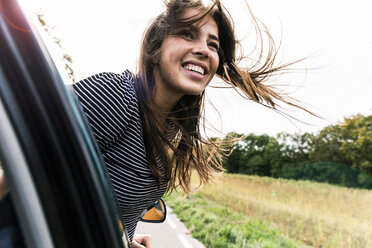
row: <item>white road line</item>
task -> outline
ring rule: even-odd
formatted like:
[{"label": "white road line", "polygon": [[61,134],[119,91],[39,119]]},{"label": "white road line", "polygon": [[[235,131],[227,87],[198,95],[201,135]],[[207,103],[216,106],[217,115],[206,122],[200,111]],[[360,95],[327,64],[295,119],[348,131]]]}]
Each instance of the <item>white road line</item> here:
[{"label": "white road line", "polygon": [[184,235],[180,234],[177,235],[177,236],[185,248],[193,248],[190,243],[189,243]]},{"label": "white road line", "polygon": [[170,217],[169,215],[166,219],[166,220],[170,226],[174,229],[176,228],[176,225]]}]

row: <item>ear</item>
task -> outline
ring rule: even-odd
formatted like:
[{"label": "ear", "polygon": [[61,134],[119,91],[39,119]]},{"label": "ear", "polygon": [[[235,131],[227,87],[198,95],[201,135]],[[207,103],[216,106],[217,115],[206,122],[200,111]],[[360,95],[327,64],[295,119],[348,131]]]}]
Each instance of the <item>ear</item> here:
[{"label": "ear", "polygon": [[160,53],[159,55],[158,53],[154,55],[151,59],[151,63],[156,66],[159,64],[160,58]]}]

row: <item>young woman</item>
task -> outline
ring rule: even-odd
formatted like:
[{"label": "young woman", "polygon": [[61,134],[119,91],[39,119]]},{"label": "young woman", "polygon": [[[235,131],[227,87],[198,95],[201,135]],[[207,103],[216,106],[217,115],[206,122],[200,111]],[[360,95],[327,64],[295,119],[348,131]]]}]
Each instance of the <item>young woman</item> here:
[{"label": "young woman", "polygon": [[[231,18],[219,0],[214,0],[212,6],[204,6],[201,0],[171,0],[166,3],[166,11],[158,16],[151,24],[144,34],[137,74],[125,70],[122,74],[100,73],[74,84],[74,88],[94,133],[103,155],[117,196],[128,233],[134,247],[151,247],[149,236],[133,235],[141,212],[157,200],[168,190],[175,189],[178,185],[187,193],[190,189],[190,179],[192,170],[196,171],[200,178],[200,183],[207,183],[214,173],[223,170],[218,159],[218,146],[209,140],[205,140],[200,133],[200,121],[203,108],[204,90],[214,76],[218,76],[229,85],[241,90],[246,98],[274,109],[277,101],[301,108],[285,99],[262,82],[285,66],[273,67],[276,53],[272,39],[268,34],[270,48],[267,57],[260,56],[257,63],[251,68],[245,69],[239,68],[238,62],[242,59],[235,54],[239,44],[235,36]],[[253,22],[257,29],[257,22]]]}]

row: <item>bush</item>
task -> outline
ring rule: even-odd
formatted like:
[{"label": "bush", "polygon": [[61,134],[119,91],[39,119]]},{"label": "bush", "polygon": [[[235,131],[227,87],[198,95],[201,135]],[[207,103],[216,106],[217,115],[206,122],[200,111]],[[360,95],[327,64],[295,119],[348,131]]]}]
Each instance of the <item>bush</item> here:
[{"label": "bush", "polygon": [[282,178],[300,180],[306,180],[326,183],[344,186],[347,187],[363,188],[372,189],[372,178],[365,174],[344,164],[331,162],[316,162],[318,163],[305,164],[287,172],[282,175]]}]

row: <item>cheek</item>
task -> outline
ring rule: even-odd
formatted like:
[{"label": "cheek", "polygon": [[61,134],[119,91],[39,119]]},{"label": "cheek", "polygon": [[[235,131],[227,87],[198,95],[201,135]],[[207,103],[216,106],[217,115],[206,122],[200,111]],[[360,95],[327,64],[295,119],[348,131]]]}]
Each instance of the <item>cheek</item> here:
[{"label": "cheek", "polygon": [[218,54],[217,54],[213,56],[212,60],[212,64],[214,72],[215,74],[217,70],[219,65],[219,58]]},{"label": "cheek", "polygon": [[176,64],[177,61],[178,63],[179,58],[177,53],[174,50],[168,49],[162,53],[162,57],[161,61],[165,69],[169,70],[173,69]]}]

